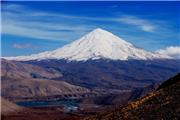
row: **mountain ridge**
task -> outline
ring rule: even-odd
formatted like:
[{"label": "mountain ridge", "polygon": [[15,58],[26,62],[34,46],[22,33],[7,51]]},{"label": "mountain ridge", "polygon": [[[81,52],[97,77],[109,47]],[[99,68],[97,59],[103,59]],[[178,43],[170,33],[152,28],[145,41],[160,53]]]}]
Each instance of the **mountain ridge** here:
[{"label": "mountain ridge", "polygon": [[103,58],[113,60],[123,60],[138,59],[142,60],[157,59],[170,59],[171,57],[163,55],[157,53],[153,53],[136,47],[132,44],[128,42],[109,32],[99,28],[97,28],[92,31],[79,39],[74,41],[71,43],[64,46],[53,51],[49,51],[40,53],[39,54],[35,54],[28,56],[7,57],[4,59],[23,61],[33,60],[52,59],[64,59],[70,61],[86,61],[90,59],[94,60],[97,59],[101,59]]},{"label": "mountain ridge", "polygon": [[6,98],[12,99],[23,98],[21,99],[28,98],[35,98],[39,97],[60,95],[71,94],[75,94],[77,95],[85,93],[89,93],[89,89],[71,84],[67,82],[63,81],[57,81],[52,78],[58,77],[62,77],[63,75],[62,73],[53,69],[44,68],[34,65],[23,63],[19,61],[12,61],[1,59],[1,64],[2,62],[1,69],[1,75],[0,73],[1,79],[1,95]]},{"label": "mountain ridge", "polygon": [[167,120],[165,119],[170,120],[168,119],[177,120],[180,116],[180,105],[178,99],[179,101],[180,95],[180,78],[180,73],[177,74],[177,75],[169,79],[163,83],[162,82],[162,86],[155,91],[145,96],[127,104],[128,105],[120,106],[113,109],[115,110],[110,111],[106,110],[106,111],[96,115],[85,118],[82,120],[158,120],[160,119]]}]

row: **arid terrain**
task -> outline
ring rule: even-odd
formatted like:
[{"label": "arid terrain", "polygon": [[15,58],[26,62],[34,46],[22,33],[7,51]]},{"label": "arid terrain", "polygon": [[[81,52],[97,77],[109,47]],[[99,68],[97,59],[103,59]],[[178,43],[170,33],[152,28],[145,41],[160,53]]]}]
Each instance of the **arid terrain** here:
[{"label": "arid terrain", "polygon": [[141,98],[122,107],[117,107],[112,111],[107,111],[103,113],[103,112],[100,114],[96,114],[96,115],[92,117],[86,118],[83,120],[142,120],[140,119],[149,120],[157,120],[161,119],[170,120],[178,120],[180,117],[180,105],[179,101],[180,97],[180,74],[179,74],[172,78],[171,78],[160,85],[157,91],[150,93],[146,96]]},{"label": "arid terrain", "polygon": [[107,106],[103,106],[96,108],[89,107],[91,108],[83,110],[78,109],[77,111],[73,112],[64,112],[64,108],[61,106],[38,107],[32,107],[28,108],[20,107],[4,99],[2,99],[2,120],[37,120],[41,119],[46,120],[81,120],[79,119],[86,120],[139,120],[141,119],[150,120],[169,119],[178,120],[180,111],[179,101],[180,97],[180,80],[180,74],[177,75],[169,79],[160,85],[155,92],[150,93],[147,95],[137,100],[133,101],[126,105]]},{"label": "arid terrain", "polygon": [[0,68],[0,75],[1,119],[0,120],[180,120],[180,36],[179,15],[180,1],[140,1],[86,1],[38,1],[22,1],[2,0],[0,3],[1,15]]}]

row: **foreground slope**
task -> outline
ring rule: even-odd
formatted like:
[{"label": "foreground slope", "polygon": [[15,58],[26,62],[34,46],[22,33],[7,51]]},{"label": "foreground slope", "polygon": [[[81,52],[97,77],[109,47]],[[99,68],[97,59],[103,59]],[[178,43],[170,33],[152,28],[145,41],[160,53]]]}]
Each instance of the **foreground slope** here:
[{"label": "foreground slope", "polygon": [[[176,119],[180,118],[180,102],[179,104],[180,96],[180,74],[178,74],[178,75],[173,78],[172,78],[167,81],[166,82],[166,85],[162,84],[159,88],[158,91],[152,93],[136,101],[131,103],[124,107],[117,108],[113,111],[108,111],[105,113],[100,114],[93,117],[86,118],[85,120],[143,120],[161,120],[159,119],[168,120],[178,120]],[[172,83],[174,84],[167,84],[168,82]]]}]

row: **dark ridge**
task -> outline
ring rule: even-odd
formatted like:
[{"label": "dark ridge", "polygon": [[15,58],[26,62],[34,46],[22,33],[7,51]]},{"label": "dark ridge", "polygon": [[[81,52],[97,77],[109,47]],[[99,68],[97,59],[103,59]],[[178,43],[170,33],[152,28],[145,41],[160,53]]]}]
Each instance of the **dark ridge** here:
[{"label": "dark ridge", "polygon": [[180,81],[179,83],[180,74],[177,74],[177,75],[163,83],[158,89],[160,89],[145,96],[141,98],[126,105],[113,108],[111,108],[115,110],[110,110],[110,108],[104,112],[105,111],[100,112],[96,114],[83,119],[84,120],[179,120],[180,116],[180,106],[179,102],[180,96]]},{"label": "dark ridge", "polygon": [[180,73],[177,74],[177,75],[171,78],[164,82],[159,86],[157,90],[159,90],[169,86],[173,84],[175,84],[179,82],[180,80]]}]

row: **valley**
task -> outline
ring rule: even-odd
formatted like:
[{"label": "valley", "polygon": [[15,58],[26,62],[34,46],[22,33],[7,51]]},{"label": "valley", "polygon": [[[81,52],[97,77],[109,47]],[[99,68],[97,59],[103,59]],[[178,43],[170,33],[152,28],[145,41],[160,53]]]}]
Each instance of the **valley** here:
[{"label": "valley", "polygon": [[[7,109],[11,106],[13,106],[14,111],[4,112],[2,115],[3,120],[37,120],[41,119],[46,120],[80,120],[78,119],[97,120],[100,118],[103,120],[107,120],[100,114],[107,114],[107,116],[111,116],[107,112],[107,110],[112,111],[116,108],[120,109],[126,105],[134,106],[134,101],[145,98],[151,93],[156,93],[157,88],[165,81],[171,77],[177,75],[180,71],[180,61],[169,56],[151,52],[135,47],[134,45],[103,29],[97,28],[79,39],[58,49],[28,56],[6,57],[1,58],[1,96],[4,100],[9,102],[12,105],[8,106],[6,102],[1,104],[6,104],[3,109]],[[117,115],[117,119],[122,116]],[[107,118],[109,120],[113,117]],[[125,114],[120,112],[121,115]]]},{"label": "valley", "polygon": [[[40,118],[46,120],[109,120],[114,119],[119,120],[117,119],[130,120],[138,120],[143,118],[154,119],[162,118],[167,119],[171,118],[172,119],[177,119],[180,111],[179,110],[179,106],[178,102],[179,98],[179,74],[174,77],[170,78],[157,88],[157,90],[145,96],[131,102],[127,104],[121,105],[107,105],[99,107],[95,106],[90,108],[82,109],[77,108],[76,110],[74,109],[68,109],[68,110],[59,104],[59,103],[54,102],[52,103],[57,105],[47,106],[41,105],[45,103],[35,102],[33,103],[38,104],[38,103],[42,104],[38,107],[38,106],[34,107],[30,105],[31,106],[25,107],[20,107],[11,103],[8,102],[8,104],[2,103],[2,104],[7,106],[1,106],[4,111],[6,107],[6,112],[3,112],[2,117],[3,120],[33,120],[31,119],[37,120]],[[13,105],[14,106],[14,110],[16,111],[12,111],[12,110]],[[145,114],[140,114],[143,112]],[[7,109],[7,108],[11,108],[11,109]],[[3,101],[5,100],[4,98]],[[145,113],[150,113],[148,114]]]}]

